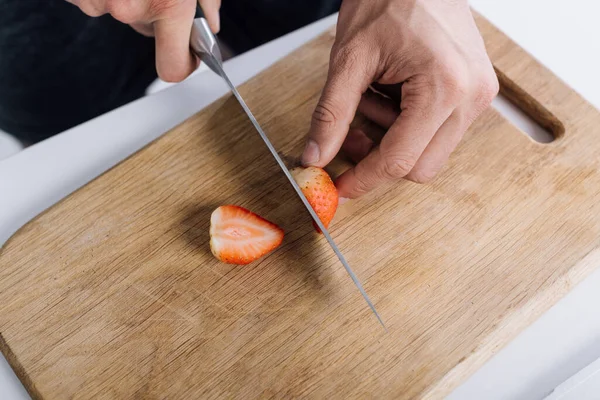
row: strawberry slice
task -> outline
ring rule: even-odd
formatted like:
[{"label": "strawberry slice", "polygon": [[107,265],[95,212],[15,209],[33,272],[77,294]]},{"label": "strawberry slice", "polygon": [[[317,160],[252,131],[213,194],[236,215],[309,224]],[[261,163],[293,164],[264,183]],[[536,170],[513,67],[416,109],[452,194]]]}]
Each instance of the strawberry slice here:
[{"label": "strawberry slice", "polygon": [[[313,167],[299,167],[291,170],[290,172],[300,187],[302,191],[325,227],[328,228],[330,223],[334,216],[337,209],[339,199],[337,190],[331,178],[323,168]],[[317,225],[313,222],[317,232],[321,233]]]},{"label": "strawberry slice", "polygon": [[233,205],[225,205],[217,208],[211,215],[210,238],[210,247],[213,254],[220,261],[231,264],[247,264],[258,259],[277,248],[282,242],[284,235],[283,230],[274,224],[244,208]]}]

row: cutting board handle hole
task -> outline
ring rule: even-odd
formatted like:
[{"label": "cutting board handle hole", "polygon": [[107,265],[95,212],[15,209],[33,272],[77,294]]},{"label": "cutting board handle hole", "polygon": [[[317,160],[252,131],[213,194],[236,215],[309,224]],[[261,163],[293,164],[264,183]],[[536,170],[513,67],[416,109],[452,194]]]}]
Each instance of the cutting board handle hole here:
[{"label": "cutting board handle hole", "polygon": [[539,102],[496,67],[495,69],[500,85],[500,93],[493,103],[494,108],[523,132],[537,142],[545,144],[550,143],[564,135],[565,131],[564,124],[553,114]]}]

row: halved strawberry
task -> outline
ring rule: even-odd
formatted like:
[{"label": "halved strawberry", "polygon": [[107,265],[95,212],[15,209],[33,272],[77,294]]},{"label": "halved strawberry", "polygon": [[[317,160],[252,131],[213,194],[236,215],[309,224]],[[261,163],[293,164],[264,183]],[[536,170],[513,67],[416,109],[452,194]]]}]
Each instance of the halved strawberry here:
[{"label": "halved strawberry", "polygon": [[[291,170],[290,172],[300,187],[302,191],[325,227],[328,228],[330,223],[334,216],[337,209],[339,199],[337,189],[327,172],[321,168],[315,167],[299,167]],[[320,230],[314,221],[313,224],[320,234]]]},{"label": "halved strawberry", "polygon": [[247,264],[262,257],[276,248],[281,244],[284,236],[283,230],[274,224],[244,208],[233,205],[225,205],[217,208],[211,215],[210,238],[210,245],[213,255],[220,261],[231,264]]}]

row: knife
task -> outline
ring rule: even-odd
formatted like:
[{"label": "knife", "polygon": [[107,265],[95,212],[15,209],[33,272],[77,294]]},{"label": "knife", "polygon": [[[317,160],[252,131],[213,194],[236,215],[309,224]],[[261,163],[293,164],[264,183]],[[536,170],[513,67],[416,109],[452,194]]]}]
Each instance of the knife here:
[{"label": "knife", "polygon": [[229,78],[223,68],[222,57],[220,49],[216,39],[209,27],[208,23],[199,5],[198,4],[190,38],[190,47],[193,53],[199,57],[212,71],[224,79],[233,94],[243,109],[297,194],[326,239],[358,289],[383,328],[388,331],[384,323],[370,299],[359,280],[356,276],[320,219],[317,215],[272,144],[238,91]]}]

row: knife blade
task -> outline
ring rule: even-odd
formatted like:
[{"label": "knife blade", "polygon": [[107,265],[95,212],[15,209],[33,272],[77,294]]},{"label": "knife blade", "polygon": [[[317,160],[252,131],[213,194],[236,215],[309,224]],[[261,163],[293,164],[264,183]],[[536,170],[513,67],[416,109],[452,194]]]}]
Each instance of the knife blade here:
[{"label": "knife blade", "polygon": [[203,16],[201,9],[198,7],[191,34],[190,46],[192,50],[209,68],[223,79],[229,87],[234,96],[250,120],[256,130],[297,194],[314,221],[322,232],[332,249],[347,272],[381,325],[387,331],[385,324],[376,309],[362,285],[336,244],[328,231],[319,218],[290,172],[249,108],[235,86],[231,81],[223,68],[221,53],[216,39],[212,33],[205,18]]}]

